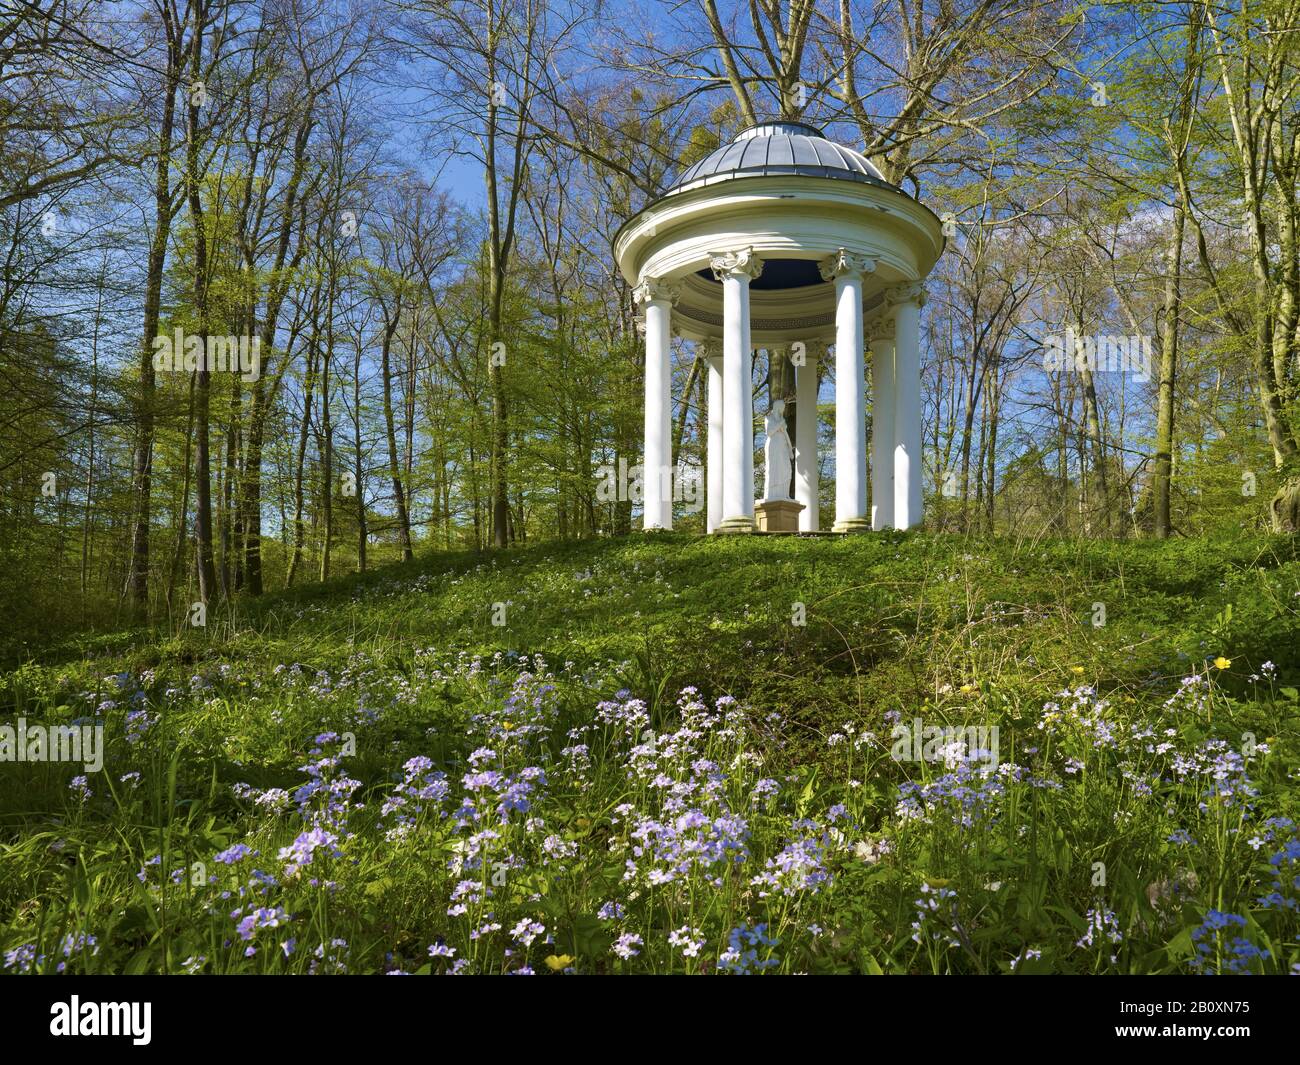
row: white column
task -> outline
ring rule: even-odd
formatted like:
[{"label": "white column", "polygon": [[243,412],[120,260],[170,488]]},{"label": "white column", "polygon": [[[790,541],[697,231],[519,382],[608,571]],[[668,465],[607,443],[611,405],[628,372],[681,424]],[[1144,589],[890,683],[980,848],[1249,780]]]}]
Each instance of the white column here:
[{"label": "white column", "polygon": [[762,264],[751,248],[714,256],[710,262],[713,274],[723,285],[723,453],[725,472],[723,478],[723,516],[717,531],[725,533],[753,532],[755,495],[753,448],[752,360],[749,313],[749,282],[761,273]]},{"label": "white column", "polygon": [[896,392],[894,438],[894,526],[906,530],[920,525],[923,518],[921,436],[920,341],[920,310],[924,300],[924,288],[918,281],[892,288],[886,298],[895,306],[895,366]]},{"label": "white column", "polygon": [[817,400],[817,372],[821,345],[816,343],[805,344],[803,364],[796,366],[796,390],[795,499],[805,507],[799,514],[799,529],[806,532],[819,530],[819,466],[817,454],[818,421]]},{"label": "white column", "polygon": [[723,437],[724,431],[723,358],[721,348],[717,343],[710,341],[701,345],[707,366],[707,413],[706,532],[713,533],[721,525],[723,518],[724,451]]},{"label": "white column", "polygon": [[892,316],[881,315],[871,323],[872,377],[871,494],[872,529],[877,531],[893,527],[894,513],[895,376],[894,369],[894,333]]},{"label": "white column", "polygon": [[678,288],[659,279],[644,279],[634,291],[634,300],[645,305],[645,339],[646,345],[643,474],[643,529],[672,529],[671,378],[671,308],[677,297]]},{"label": "white column", "polygon": [[839,532],[861,531],[870,528],[867,505],[867,482],[862,293],[862,275],[875,269],[875,261],[839,250],[820,264],[822,278],[835,281],[836,332],[836,516],[833,530]]},{"label": "white column", "polygon": [[[766,360],[767,386],[764,408],[765,412],[770,412],[775,401],[780,400],[786,401],[784,418],[788,433],[792,434],[795,428],[795,397],[786,395],[783,390],[784,384],[784,377],[778,382],[775,377],[777,370],[789,358],[790,346],[786,344],[772,343],[765,348]],[[767,484],[766,471],[764,470],[763,491],[758,498],[765,499],[776,498],[772,493],[773,486]],[[781,493],[788,498],[793,499],[791,493],[792,481],[787,483]],[[794,436],[789,435],[792,461],[791,468],[793,474],[794,458]],[[765,423],[767,413],[761,413],[756,420],[760,423]],[[765,447],[758,452],[765,457]],[[764,442],[767,434],[764,430]]]}]

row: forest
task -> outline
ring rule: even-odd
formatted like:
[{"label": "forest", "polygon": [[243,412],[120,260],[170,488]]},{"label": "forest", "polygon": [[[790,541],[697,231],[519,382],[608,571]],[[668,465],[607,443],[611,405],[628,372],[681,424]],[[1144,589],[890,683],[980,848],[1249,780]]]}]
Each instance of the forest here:
[{"label": "forest", "polygon": [[[636,527],[632,500],[601,500],[601,467],[638,461],[643,373],[635,305],[608,248],[616,228],[682,170],[761,117],[801,117],[855,148],[944,219],[947,248],[929,283],[924,328],[924,467],[929,527],[1020,536],[1157,537],[1296,525],[1298,264],[1296,12],[1292,5],[971,3],[723,5],[381,2],[8,2],[0,23],[0,237],[5,251],[0,306],[0,588],[15,631],[188,615],[189,609],[410,558],[418,547],[486,549],[625,533]],[[701,464],[705,379],[692,343],[674,345],[674,462]],[[184,336],[239,339],[246,368],[233,374],[159,351]],[[1060,342],[1073,336],[1119,341],[1124,355],[1061,373]],[[761,400],[767,364],[756,358],[754,387]]]},{"label": "forest", "polygon": [[[1020,0],[0,0],[0,951],[6,973],[1300,973],[1300,205],[1300,4],[1295,0],[1074,3]],[[700,496],[677,499],[670,531],[654,531],[626,477],[647,450],[647,314],[615,262],[614,235],[693,166],[755,125],[800,122],[853,151],[940,221],[944,241],[920,313],[921,527],[791,536],[709,537]],[[711,369],[703,343],[670,338],[670,461],[688,486],[705,483]],[[822,359],[814,385],[822,513],[836,502],[836,360]],[[779,357],[759,350],[749,373],[756,441],[790,385]],[[878,421],[865,359],[866,427]]]}]

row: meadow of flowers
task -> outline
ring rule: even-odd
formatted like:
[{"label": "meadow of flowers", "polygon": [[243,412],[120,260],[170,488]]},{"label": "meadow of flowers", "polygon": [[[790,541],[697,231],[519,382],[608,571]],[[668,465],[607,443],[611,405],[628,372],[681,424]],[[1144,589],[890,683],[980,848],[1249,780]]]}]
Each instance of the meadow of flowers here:
[{"label": "meadow of flowers", "polygon": [[[666,693],[628,690],[629,662],[550,662],[542,655],[394,646],[346,654],[330,666],[242,657],[98,675],[83,668],[29,667],[5,678],[10,705],[31,719],[103,723],[107,747],[103,773],[54,764],[5,767],[7,827],[0,851],[3,968],[12,973],[334,973],[546,975],[576,973],[1300,973],[1300,862],[1295,763],[1279,752],[1279,737],[1293,735],[1298,696],[1268,660],[1253,666],[1220,649],[1163,689],[1099,691],[1083,665],[1057,667],[1031,706],[958,675],[922,707],[854,706],[812,733],[775,709],[717,692],[708,677]],[[1001,758],[950,746],[937,761],[896,759],[890,731],[915,710],[933,721],[998,725]]]}]

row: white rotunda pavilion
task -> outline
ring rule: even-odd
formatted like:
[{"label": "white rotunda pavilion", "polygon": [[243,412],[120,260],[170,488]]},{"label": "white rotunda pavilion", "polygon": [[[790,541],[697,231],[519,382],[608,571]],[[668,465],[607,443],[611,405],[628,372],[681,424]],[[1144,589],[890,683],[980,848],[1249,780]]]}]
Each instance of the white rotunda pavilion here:
[{"label": "white rotunda pavilion", "polygon": [[[941,222],[932,211],[887,181],[862,154],[826,139],[816,128],[797,121],[770,121],[751,127],[684,172],[675,184],[624,224],[613,239],[616,262],[644,311],[645,365],[644,529],[672,528],[671,340],[674,333],[703,346],[707,364],[707,531],[725,533],[755,531],[755,501],[752,361],[754,349],[787,353],[795,368],[794,496],[798,531],[819,531],[817,440],[818,361],[833,356],[835,377],[835,532],[914,527],[922,519],[920,325],[924,280],[944,248]],[[873,400],[870,507],[868,501],[864,347],[871,350]]]}]

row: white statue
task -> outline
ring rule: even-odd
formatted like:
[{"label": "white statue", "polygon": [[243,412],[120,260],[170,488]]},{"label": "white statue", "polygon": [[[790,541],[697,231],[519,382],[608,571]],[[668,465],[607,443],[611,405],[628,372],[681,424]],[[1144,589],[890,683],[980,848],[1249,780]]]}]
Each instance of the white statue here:
[{"label": "white statue", "polygon": [[765,470],[764,501],[779,501],[790,500],[789,488],[793,471],[793,449],[783,414],[785,404],[783,400],[776,400],[765,418]]}]

